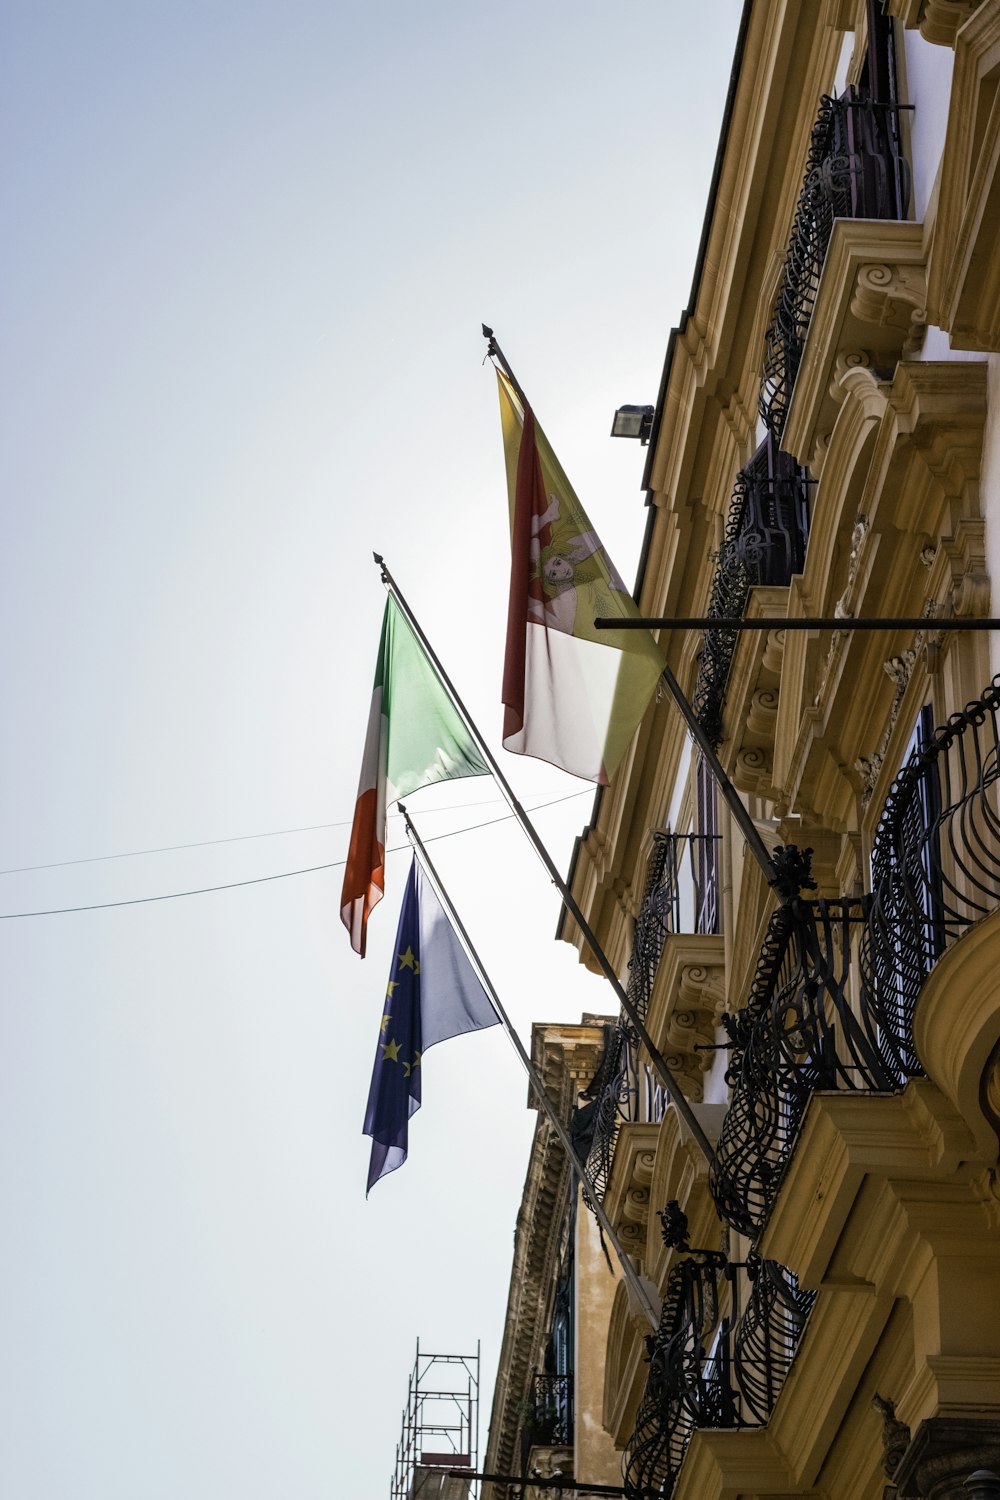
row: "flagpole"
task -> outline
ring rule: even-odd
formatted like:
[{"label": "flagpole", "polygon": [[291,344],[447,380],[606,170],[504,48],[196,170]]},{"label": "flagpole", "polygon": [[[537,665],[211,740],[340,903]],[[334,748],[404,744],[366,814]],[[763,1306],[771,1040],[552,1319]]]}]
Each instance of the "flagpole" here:
[{"label": "flagpole", "polygon": [[555,1107],[542,1079],[524,1046],[487,974],[476,950],[404,805],[400,802],[396,807],[403,816],[407,833],[441,903],[459,938],[494,1009],[524,1068],[541,1107],[563,1148],[574,1175],[586,1192],[602,1229],[612,1244],[629,1287],[645,1313],[654,1331],[658,1329],[659,1319],[647,1291],[626,1252],[596,1190],[573,1146],[570,1136]]},{"label": "flagpole", "polygon": [[665,1086],[709,1164],[714,1163],[714,1151],[692,1107],[645,1025],[593,931],[538,834],[505,777],[404,598],[381,555],[374,553],[375,562],[381,567],[382,581],[401,610],[463,720],[510,808],[560,894],[564,907],[569,911],[602,971],[613,987],[623,1010],[648,1054],[654,1069]]},{"label": "flagpole", "polygon": [[515,376],[494,335],[493,329],[482,323],[483,336],[488,340],[487,357],[496,358],[511,384],[520,401],[523,408],[527,408],[528,404],[526,397]]}]

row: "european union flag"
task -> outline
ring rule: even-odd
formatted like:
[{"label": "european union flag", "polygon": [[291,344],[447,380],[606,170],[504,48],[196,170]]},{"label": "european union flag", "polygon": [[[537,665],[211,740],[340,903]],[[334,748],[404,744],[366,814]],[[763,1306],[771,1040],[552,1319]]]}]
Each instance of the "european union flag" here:
[{"label": "european union flag", "polygon": [[435,893],[414,857],[404,897],[373,1070],[364,1130],[373,1140],[367,1187],[368,1192],[380,1178],[399,1167],[407,1157],[408,1119],[421,1105],[421,1062],[423,1053],[434,1044],[459,1034],[499,1024],[498,1017]]}]

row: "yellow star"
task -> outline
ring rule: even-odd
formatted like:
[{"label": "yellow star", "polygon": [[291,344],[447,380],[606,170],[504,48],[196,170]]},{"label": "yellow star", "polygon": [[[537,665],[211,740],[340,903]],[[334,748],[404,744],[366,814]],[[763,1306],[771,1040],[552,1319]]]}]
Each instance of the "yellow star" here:
[{"label": "yellow star", "polygon": [[400,1045],[394,1040],[390,1040],[387,1044],[382,1044],[382,1049],[385,1060],[394,1062],[399,1060],[399,1056]]},{"label": "yellow star", "polygon": [[381,1019],[380,1026],[381,1035],[385,1035],[389,1021],[391,1018],[390,1013],[386,1012]]},{"label": "yellow star", "polygon": [[421,1051],[417,1050],[411,1063],[404,1062],[404,1077],[410,1077],[414,1069],[420,1066]]},{"label": "yellow star", "polygon": [[398,987],[399,982],[390,980],[387,986],[386,996],[391,1000],[392,999],[394,990]]},{"label": "yellow star", "polygon": [[401,969],[408,968],[416,974],[419,973],[419,963],[414,954],[410,945],[405,953],[399,955],[399,964]]}]

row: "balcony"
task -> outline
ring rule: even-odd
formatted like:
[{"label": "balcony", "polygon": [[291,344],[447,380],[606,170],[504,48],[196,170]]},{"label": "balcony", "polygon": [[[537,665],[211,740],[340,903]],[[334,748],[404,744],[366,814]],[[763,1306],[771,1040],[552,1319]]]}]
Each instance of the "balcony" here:
[{"label": "balcony", "polygon": [[[810,515],[810,481],[805,471],[769,437],[736,479],[722,545],[719,551],[707,611],[709,617],[735,618],[744,616],[751,589],[760,586],[787,586],[804,565]],[[699,670],[692,701],[698,720],[715,747],[723,741],[723,706],[738,635],[730,630],[706,630],[699,656]]]},{"label": "balcony", "polygon": [[724,1020],[731,1039],[730,1100],[709,1182],[720,1214],[732,1226],[756,1241],[767,1223],[811,1096],[816,1090],[895,1092],[923,1070],[914,1042],[914,1016],[921,991],[941,956],[980,920],[1000,907],[1000,824],[996,784],[1000,777],[1000,676],[979,699],[957,714],[909,759],[890,793],[876,834],[872,858],[872,894],[859,898],[792,902],[773,913],[748,1004]]},{"label": "balcony", "polygon": [[691,1251],[670,1272],[659,1330],[647,1339],[649,1372],[633,1435],[625,1450],[624,1489],[630,1500],[662,1500],[671,1494],[691,1437],[697,1428],[732,1429],[765,1425],[792,1364],[815,1295],[799,1291],[793,1276],[775,1263],[753,1256],[742,1266],[731,1265],[719,1251]]},{"label": "balcony", "polygon": [[[643,1020],[647,1018],[664,950],[670,936],[683,933],[713,936],[718,927],[717,835],[654,833],[642,904],[635,925],[627,988],[628,996]],[[608,1188],[621,1121],[638,1120],[638,1060],[636,1040],[625,1016],[613,1031],[591,1092],[597,1103],[594,1134],[586,1169],[602,1201]]]},{"label": "balcony", "polygon": [[571,1375],[536,1374],[533,1379],[523,1418],[521,1430],[521,1453],[522,1473],[526,1476],[537,1470],[547,1475],[572,1469],[574,1432],[573,1395],[573,1380]]},{"label": "balcony", "polygon": [[777,441],[782,436],[835,220],[839,218],[886,220],[905,220],[910,197],[910,171],[901,149],[899,122],[901,105],[871,100],[851,87],[839,100],[824,96],[812,134],[805,176],[797,207],[772,321],[765,337],[765,353],[759,408],[764,424]]}]

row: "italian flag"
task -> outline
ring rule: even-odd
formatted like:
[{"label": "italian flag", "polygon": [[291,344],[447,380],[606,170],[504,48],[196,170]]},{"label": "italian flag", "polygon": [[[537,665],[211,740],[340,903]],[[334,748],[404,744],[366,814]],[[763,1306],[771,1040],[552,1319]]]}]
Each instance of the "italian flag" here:
[{"label": "italian flag", "polygon": [[531,410],[523,406],[509,379],[498,369],[501,414],[510,504],[512,560],[503,687],[505,749],[542,759],[584,779],[606,785],[625,754],[654,691],[664,662],[649,631],[595,631],[595,617],[637,618],[637,605],[608,557]]},{"label": "italian flag", "polygon": [[397,800],[435,782],[490,773],[454,703],[391,595],[385,607],[355,813],[342,892],[341,916],[355,950],[364,957],[368,916],[383,896],[387,808]]}]

